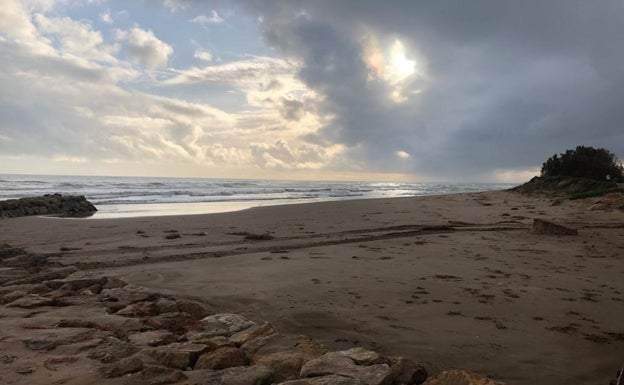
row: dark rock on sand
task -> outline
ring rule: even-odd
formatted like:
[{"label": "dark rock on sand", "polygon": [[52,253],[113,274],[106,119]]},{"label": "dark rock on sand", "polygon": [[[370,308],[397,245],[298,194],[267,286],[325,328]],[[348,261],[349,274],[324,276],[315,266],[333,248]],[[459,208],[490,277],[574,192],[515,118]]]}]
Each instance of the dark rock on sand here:
[{"label": "dark rock on sand", "polygon": [[87,217],[92,215],[98,210],[83,196],[63,196],[59,194],[47,194],[40,197],[33,197],[0,201],[0,218],[12,218],[25,216],[42,215],[57,215],[63,217]]},{"label": "dark rock on sand", "polygon": [[572,228],[543,219],[535,218],[533,222],[532,232],[535,234],[558,235],[578,235],[577,229]]}]

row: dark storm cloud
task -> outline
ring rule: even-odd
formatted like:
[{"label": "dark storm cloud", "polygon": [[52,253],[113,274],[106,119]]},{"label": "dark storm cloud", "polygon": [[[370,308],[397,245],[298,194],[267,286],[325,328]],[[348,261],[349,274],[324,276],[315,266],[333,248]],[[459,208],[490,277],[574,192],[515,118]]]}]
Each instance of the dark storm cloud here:
[{"label": "dark storm cloud", "polygon": [[[450,179],[462,176],[467,179],[486,178],[492,170],[537,167],[548,156],[579,144],[605,147],[624,158],[623,110],[624,96],[624,4],[621,0],[588,1],[346,1],[258,0],[244,2],[261,17],[260,28],[266,41],[285,55],[301,60],[303,64],[299,76],[307,85],[325,96],[321,111],[335,116],[335,120],[310,140],[316,143],[340,143],[346,145],[353,160],[365,163],[371,170],[413,172]],[[363,33],[375,34],[384,45],[396,38],[404,42],[407,52],[426,64],[426,84],[419,95],[411,95],[401,104],[387,101],[388,85],[369,81],[369,70],[364,62]],[[392,155],[397,151],[405,151],[411,155],[408,161]]]}]

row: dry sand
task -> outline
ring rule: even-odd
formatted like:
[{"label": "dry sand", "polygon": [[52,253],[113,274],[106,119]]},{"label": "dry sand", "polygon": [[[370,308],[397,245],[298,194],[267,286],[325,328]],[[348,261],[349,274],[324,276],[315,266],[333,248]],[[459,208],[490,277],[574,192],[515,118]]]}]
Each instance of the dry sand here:
[{"label": "dry sand", "polygon": [[[336,350],[357,345],[388,354],[402,355],[427,363],[433,370],[454,367],[471,370],[511,384],[607,384],[624,360],[624,216],[621,210],[588,210],[593,200],[567,201],[555,206],[549,198],[529,197],[510,192],[490,192],[442,196],[334,202],[266,207],[225,214],[119,219],[88,219],[20,218],[0,221],[0,242],[50,256],[51,260],[80,267],[85,275],[97,270],[155,290],[202,299],[221,311],[236,312],[257,320],[267,320],[280,331],[306,334]],[[578,236],[534,235],[529,231],[533,218],[548,218],[579,229]],[[270,234],[270,239],[249,240],[247,234]]]}]

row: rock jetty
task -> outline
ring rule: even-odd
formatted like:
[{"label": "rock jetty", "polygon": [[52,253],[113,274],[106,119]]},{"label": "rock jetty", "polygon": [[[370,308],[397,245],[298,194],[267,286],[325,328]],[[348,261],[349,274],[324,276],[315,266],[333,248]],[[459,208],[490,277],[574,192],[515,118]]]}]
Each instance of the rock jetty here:
[{"label": "rock jetty", "polygon": [[222,313],[197,299],[180,298],[139,287],[115,278],[79,270],[75,267],[50,265],[45,256],[28,254],[23,250],[0,244],[0,353],[0,370],[6,383],[63,383],[71,379],[72,384],[110,384],[289,385],[498,385],[502,384],[463,370],[449,370],[430,376],[426,367],[417,361],[401,357],[387,356],[359,347],[335,352],[306,336],[282,334],[267,323],[248,319],[238,314]]},{"label": "rock jetty", "polygon": [[65,217],[88,217],[94,214],[98,210],[83,196],[64,196],[60,194],[48,194],[38,197],[32,197],[0,201],[0,218],[9,218],[38,215],[51,215]]}]

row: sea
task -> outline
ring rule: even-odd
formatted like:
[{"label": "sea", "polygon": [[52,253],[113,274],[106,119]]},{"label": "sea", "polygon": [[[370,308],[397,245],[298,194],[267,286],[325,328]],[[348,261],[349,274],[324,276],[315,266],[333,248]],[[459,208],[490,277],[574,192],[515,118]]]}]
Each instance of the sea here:
[{"label": "sea", "polygon": [[320,181],[294,181],[157,177],[67,176],[0,174],[0,200],[58,193],[65,195],[83,195],[99,209],[92,218],[112,218],[213,213],[235,211],[260,206],[326,201],[435,195],[507,189],[516,185],[501,183],[415,183]]}]

